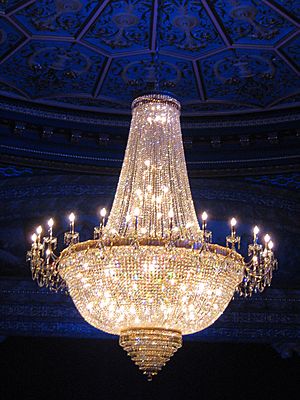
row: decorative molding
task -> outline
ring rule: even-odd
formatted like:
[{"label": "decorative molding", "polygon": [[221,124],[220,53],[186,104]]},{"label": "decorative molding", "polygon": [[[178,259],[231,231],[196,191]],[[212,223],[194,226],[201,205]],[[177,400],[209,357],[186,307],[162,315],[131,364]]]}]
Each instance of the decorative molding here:
[{"label": "decorative molding", "polygon": [[79,110],[124,114],[129,114],[130,104],[137,91],[152,87],[157,80],[161,89],[171,90],[181,101],[185,115],[200,116],[232,115],[289,108],[299,105],[299,69],[297,51],[299,44],[295,39],[299,29],[297,22],[298,9],[294,0],[278,5],[276,1],[204,0],[197,2],[183,2],[172,0],[122,0],[118,1],[74,0],[41,0],[37,1],[1,0],[0,5],[0,73],[1,77],[0,92],[5,96],[33,103]]},{"label": "decorative molding", "polygon": [[[228,165],[220,163],[211,165],[210,168],[202,169],[200,168],[196,169],[195,166],[189,166],[189,176],[192,178],[209,178],[247,176],[258,176],[268,174],[278,174],[298,172],[300,169],[299,157],[297,157],[294,164],[288,163],[273,165],[256,165],[254,162],[252,166],[246,165],[243,161],[242,165]],[[17,156],[3,153],[1,156],[1,162],[10,165],[14,164],[15,165],[33,168],[41,167],[44,169],[61,171],[69,173],[87,173],[97,175],[119,175],[122,161],[121,158],[118,166],[104,166],[99,163],[96,165],[75,163],[73,162],[65,162],[57,160],[45,160],[41,158],[34,159],[25,154],[24,156]]]},{"label": "decorative molding", "polygon": [[[0,102],[0,110],[44,119],[57,120],[65,122],[107,127],[116,127],[129,129],[130,123],[127,117],[126,119],[112,116],[109,118],[101,116],[92,116],[80,115],[81,112],[75,114],[73,110],[67,111],[49,110],[50,107],[42,109],[33,103],[29,104],[15,104],[9,101],[3,101],[3,98]],[[183,118],[182,123],[183,130],[196,129],[234,128],[262,126],[274,126],[280,123],[290,123],[300,121],[300,113],[290,109],[281,115],[275,113],[272,117],[266,116],[262,113],[251,114],[251,116],[236,116],[228,120],[221,120],[222,116],[215,115],[212,121],[207,120],[189,121]]]}]

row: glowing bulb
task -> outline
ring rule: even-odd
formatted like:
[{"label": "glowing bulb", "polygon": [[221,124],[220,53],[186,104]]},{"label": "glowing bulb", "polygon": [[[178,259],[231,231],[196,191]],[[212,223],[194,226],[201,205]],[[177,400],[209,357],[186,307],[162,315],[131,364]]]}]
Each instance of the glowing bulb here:
[{"label": "glowing bulb", "polygon": [[102,208],[100,211],[100,216],[104,218],[106,216],[107,212],[105,208]]},{"label": "glowing bulb", "polygon": [[147,160],[143,163],[148,167],[150,166],[150,160]]},{"label": "glowing bulb", "polygon": [[134,210],[134,216],[137,217],[140,215],[140,210],[137,206]]},{"label": "glowing bulb", "polygon": [[264,240],[267,244],[270,240],[271,239],[269,234],[266,234],[264,238]]},{"label": "glowing bulb", "polygon": [[234,218],[232,218],[231,221],[231,225],[232,227],[236,226],[237,222],[238,221]]},{"label": "glowing bulb", "polygon": [[258,226],[255,226],[253,230],[255,236],[256,235],[259,233],[259,229]]},{"label": "glowing bulb", "polygon": [[162,214],[163,213],[159,212],[157,214],[157,219],[161,219],[162,218]]},{"label": "glowing bulb", "polygon": [[162,189],[165,194],[169,191],[168,187],[166,186],[164,186],[163,189]]},{"label": "glowing bulb", "polygon": [[169,218],[173,218],[174,217],[174,213],[173,210],[169,210],[168,215]]},{"label": "glowing bulb", "polygon": [[46,252],[46,256],[49,257],[51,253],[50,249],[47,249]]},{"label": "glowing bulb", "polygon": [[36,232],[39,236],[42,232],[42,227],[40,226],[38,226],[36,230]]},{"label": "glowing bulb", "polygon": [[35,233],[31,236],[31,239],[34,243],[37,239],[37,235]]},{"label": "glowing bulb", "polygon": [[137,189],[136,192],[137,196],[141,196],[142,192],[141,189]]},{"label": "glowing bulb", "polygon": [[131,218],[129,214],[127,214],[125,218],[127,224],[128,223],[129,223]]},{"label": "glowing bulb", "polygon": [[202,214],[202,220],[205,221],[207,220],[208,216],[208,214],[204,211]]},{"label": "glowing bulb", "polygon": [[268,246],[269,250],[272,250],[274,246],[274,245],[272,241],[269,241]]},{"label": "glowing bulb", "polygon": [[50,228],[52,228],[54,224],[54,221],[51,217],[48,222],[49,229]]},{"label": "glowing bulb", "polygon": [[146,228],[141,228],[141,232],[142,234],[146,234],[147,230]]},{"label": "glowing bulb", "polygon": [[69,216],[69,220],[72,224],[75,220],[75,214],[73,213],[72,212]]},{"label": "glowing bulb", "polygon": [[156,199],[156,201],[159,205],[162,201],[162,196],[158,196]]}]

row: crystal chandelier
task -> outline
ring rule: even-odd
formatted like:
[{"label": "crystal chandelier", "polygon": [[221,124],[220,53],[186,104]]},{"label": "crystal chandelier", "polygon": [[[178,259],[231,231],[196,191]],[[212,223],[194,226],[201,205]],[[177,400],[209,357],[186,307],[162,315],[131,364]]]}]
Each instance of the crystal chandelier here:
[{"label": "crystal chandelier", "polygon": [[42,227],[38,227],[32,238],[32,246],[28,254],[33,278],[42,286],[46,286],[53,290],[67,290],[80,313],[87,322],[100,330],[120,336],[120,344],[150,380],[182,345],[182,336],[203,330],[220,317],[236,291],[243,296],[250,296],[270,285],[273,270],[278,266],[272,250],[273,244],[268,234],[264,239],[264,246],[258,243],[258,226],[253,229],[253,243],[248,246],[248,262],[237,251],[240,246],[240,238],[236,232],[236,220],[232,217],[230,234],[226,238],[226,248],[212,243],[212,234],[207,228],[207,215],[204,211],[200,228],[191,195],[187,173],[180,124],[180,103],[171,96],[164,94],[150,94],[136,98],[132,105],[132,119],[127,147],[116,193],[111,212],[107,220],[105,208],[101,210],[100,225],[94,228],[94,239],[82,242],[74,227],[75,217],[73,213],[69,216],[70,229],[64,236],[65,248],[58,257],[55,253],[58,243],[52,232],[54,221],[48,220],[48,235],[42,238]]}]

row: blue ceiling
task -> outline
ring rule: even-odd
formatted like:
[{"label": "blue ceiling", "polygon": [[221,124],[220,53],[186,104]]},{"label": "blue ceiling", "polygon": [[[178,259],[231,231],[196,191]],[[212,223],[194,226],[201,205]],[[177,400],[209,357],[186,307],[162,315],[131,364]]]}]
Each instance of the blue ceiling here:
[{"label": "blue ceiling", "polygon": [[199,1],[177,0],[38,0],[34,1],[2,0],[0,4],[0,95],[37,103],[107,112],[129,112],[130,104],[136,93],[150,87],[157,77],[161,88],[172,92],[182,101],[185,114],[197,115],[248,112],[290,107],[300,104],[300,61],[299,57],[300,35],[299,25],[300,9],[299,0],[205,0]]}]

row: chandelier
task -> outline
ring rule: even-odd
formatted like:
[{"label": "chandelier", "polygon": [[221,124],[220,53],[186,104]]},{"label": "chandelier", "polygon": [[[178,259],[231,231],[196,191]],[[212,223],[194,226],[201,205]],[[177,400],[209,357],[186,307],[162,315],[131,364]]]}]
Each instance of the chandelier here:
[{"label": "chandelier", "polygon": [[253,242],[248,246],[248,262],[237,252],[240,246],[240,239],[236,231],[236,220],[232,217],[230,233],[226,238],[226,247],[212,243],[212,234],[207,228],[207,213],[203,212],[200,226],[193,204],[186,167],[180,124],[180,103],[170,95],[153,93],[139,97],[132,102],[132,119],[126,152],[113,205],[108,219],[105,209],[100,210],[100,226],[94,227],[94,239],[81,242],[75,228],[75,214],[69,214],[70,228],[64,235],[65,250],[56,256],[57,238],[53,236],[53,219],[48,220],[48,235],[42,238],[42,226],[38,227],[32,238],[31,250],[27,253],[33,277],[40,286],[45,286],[55,291],[66,289],[80,313],[89,324],[107,333],[119,335],[119,342],[150,381],[182,345],[182,336],[203,330],[217,320],[224,311],[236,291],[242,296],[251,296],[253,292],[262,292],[271,282],[273,270],[278,266],[272,250],[273,244],[268,233],[264,238],[264,246],[258,243],[258,226],[253,229]]}]

